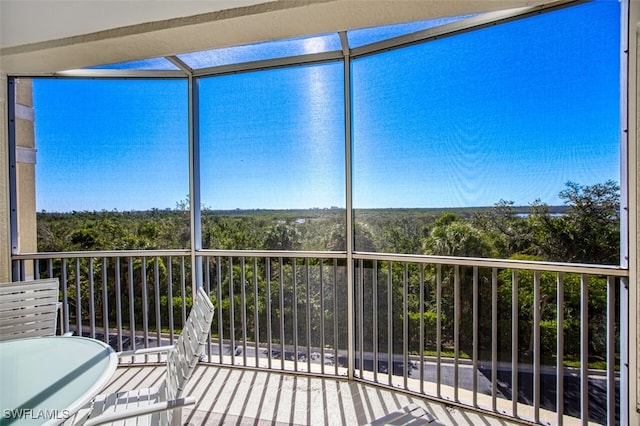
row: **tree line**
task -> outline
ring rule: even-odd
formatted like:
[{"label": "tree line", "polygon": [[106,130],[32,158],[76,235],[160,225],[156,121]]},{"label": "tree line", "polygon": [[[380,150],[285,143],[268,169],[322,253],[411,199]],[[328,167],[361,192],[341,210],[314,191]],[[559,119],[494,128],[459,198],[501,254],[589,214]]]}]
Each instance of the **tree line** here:
[{"label": "tree line", "polygon": [[[571,182],[558,194],[564,206],[550,206],[537,200],[524,208],[504,199],[487,209],[412,209],[358,210],[354,211],[354,246],[356,251],[552,261],[610,265],[620,263],[620,187],[613,181],[586,186]],[[233,329],[239,339],[243,324],[255,333],[249,339],[270,339],[288,344],[338,346],[346,343],[346,330],[341,327],[337,336],[320,330],[331,330],[335,321],[346,325],[345,265],[316,260],[262,259],[251,264],[214,256],[207,261],[204,271],[213,301],[224,311],[214,328],[228,338]],[[404,298],[407,294],[409,332],[407,346],[415,354],[418,350],[420,320],[426,325],[424,339],[427,349],[435,349],[437,316],[436,281],[441,283],[440,317],[443,348],[450,348],[454,339],[454,277],[459,278],[461,319],[458,336],[462,350],[471,350],[473,281],[478,282],[480,305],[478,326],[483,336],[491,335],[491,271],[462,268],[394,264],[393,262],[364,262],[358,270],[363,284],[355,290],[363,308],[356,310],[366,351],[373,349],[373,310],[378,310],[378,343],[386,348],[390,340],[394,351],[401,351],[404,344]],[[38,251],[46,252],[190,248],[189,203],[179,202],[174,210],[38,213]],[[345,211],[341,209],[232,211],[218,212],[207,209],[202,214],[202,247],[214,249],[342,251],[346,250]],[[113,324],[116,316],[115,283],[107,279],[107,299],[102,300],[102,277],[121,275],[125,284],[133,276],[133,293],[120,288],[121,305],[127,307],[131,298],[137,311],[142,312],[145,299],[150,318],[160,317],[159,329],[171,319],[179,329],[184,312],[182,305],[190,306],[190,265],[179,258],[149,258],[113,262],[69,268],[68,279],[82,285],[69,287],[70,313],[77,313],[78,287],[82,321],[89,315],[88,299],[92,293],[99,318],[104,305]],[[557,274],[540,273],[541,306],[533,305],[533,272],[517,271],[519,353],[531,354],[533,309],[540,309],[542,351],[555,352]],[[589,279],[589,355],[596,360],[605,351],[606,282],[604,276]],[[568,274],[564,277],[565,351],[570,359],[579,355],[580,277]],[[499,270],[499,346],[501,354],[510,354],[512,285],[514,271]],[[296,318],[297,330],[280,328],[275,318]],[[489,350],[491,342],[485,339],[480,344],[480,351]],[[89,290],[89,271],[93,271],[95,289]],[[186,275],[186,290],[180,282],[183,271]]]}]

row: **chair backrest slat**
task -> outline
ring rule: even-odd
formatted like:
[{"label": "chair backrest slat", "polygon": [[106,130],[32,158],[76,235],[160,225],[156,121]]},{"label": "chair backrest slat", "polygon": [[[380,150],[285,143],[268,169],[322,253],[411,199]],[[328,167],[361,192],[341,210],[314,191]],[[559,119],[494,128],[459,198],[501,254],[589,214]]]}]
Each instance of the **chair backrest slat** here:
[{"label": "chair backrest slat", "polygon": [[199,288],[190,312],[181,334],[176,344],[176,350],[169,355],[168,362],[167,392],[171,398],[179,398],[184,389],[188,380],[193,372],[205,345],[206,344],[214,313],[214,307],[205,291],[201,288]]},{"label": "chair backrest slat", "polygon": [[[203,289],[199,288],[196,293],[196,297],[182,332],[175,345],[175,349],[167,355],[167,373],[159,392],[161,401],[179,398],[195,368],[200,356],[207,341],[214,313],[214,308],[207,294]],[[173,424],[174,409],[157,413],[152,416],[152,425],[155,421],[162,426]]]},{"label": "chair backrest slat", "polygon": [[20,282],[0,283],[0,340],[9,340],[19,338],[38,336],[49,336],[55,334],[58,305],[58,291],[59,285],[58,278]]},{"label": "chair backrest slat", "polygon": [[51,327],[51,321],[55,322],[57,317],[56,312],[49,312],[43,311],[36,314],[29,314],[28,316],[10,317],[0,320],[0,326],[3,330],[15,332],[19,327],[26,328],[30,326],[41,328],[46,328]]}]

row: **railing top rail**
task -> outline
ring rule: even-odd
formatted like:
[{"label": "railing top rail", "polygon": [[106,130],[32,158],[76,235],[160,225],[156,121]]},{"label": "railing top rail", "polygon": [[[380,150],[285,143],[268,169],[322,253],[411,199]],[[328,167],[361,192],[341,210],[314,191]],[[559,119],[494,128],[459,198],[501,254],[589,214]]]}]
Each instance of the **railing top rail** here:
[{"label": "railing top rail", "polygon": [[[136,257],[177,256],[183,256],[192,254],[189,249],[166,249],[164,250],[120,250],[98,251],[79,251],[24,253],[12,255],[12,260],[18,260],[64,258],[71,258]],[[274,250],[222,250],[207,249],[196,251],[196,256],[225,256],[238,257],[307,258],[325,258],[346,259],[346,252],[336,251],[296,251]]]},{"label": "railing top rail", "polygon": [[186,256],[192,252],[188,249],[168,249],[164,250],[121,250],[99,251],[78,251],[56,252],[47,252],[29,253],[15,254],[11,256],[13,260],[45,259],[62,258],[101,258],[145,257],[168,256]]},{"label": "railing top rail", "polygon": [[213,256],[249,257],[294,258],[316,258],[347,259],[346,251],[298,251],[276,250],[223,250],[205,249],[197,252],[198,255]]},{"label": "railing top rail", "polygon": [[[358,252],[353,255],[354,259],[421,263],[428,264],[453,265],[486,268],[516,269],[613,276],[625,277],[629,276],[629,270],[620,266],[608,265],[579,264],[539,261],[443,256],[381,253]],[[62,258],[99,258],[177,256],[187,256],[191,254],[190,249],[171,249],[167,250],[76,251],[60,252],[24,253],[11,256],[13,260],[45,259]],[[261,250],[218,250],[208,249],[196,251],[196,256],[253,257],[347,259],[346,252],[338,251],[309,251]]]},{"label": "railing top rail", "polygon": [[577,264],[556,262],[482,258],[444,256],[397,254],[369,253],[360,252],[353,255],[354,259],[394,261],[403,262],[411,262],[429,264],[454,265],[465,266],[476,266],[482,268],[517,269],[527,270],[571,273],[627,277],[629,273],[628,269],[625,269],[620,266],[612,265]]}]

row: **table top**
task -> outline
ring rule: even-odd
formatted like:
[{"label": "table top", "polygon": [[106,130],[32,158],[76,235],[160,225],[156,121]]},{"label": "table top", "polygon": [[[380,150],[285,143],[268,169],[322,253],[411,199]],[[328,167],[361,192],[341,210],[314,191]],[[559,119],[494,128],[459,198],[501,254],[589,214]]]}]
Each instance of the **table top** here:
[{"label": "table top", "polygon": [[61,423],[97,395],[111,378],[118,364],[117,355],[112,348],[100,341],[83,337],[67,336],[56,336],[19,339],[0,342],[0,425],[53,425]]}]

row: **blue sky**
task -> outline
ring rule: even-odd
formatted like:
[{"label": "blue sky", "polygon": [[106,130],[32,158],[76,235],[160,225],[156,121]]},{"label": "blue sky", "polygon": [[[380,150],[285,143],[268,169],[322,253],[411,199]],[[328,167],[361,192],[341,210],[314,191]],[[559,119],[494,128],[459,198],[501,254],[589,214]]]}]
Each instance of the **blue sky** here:
[{"label": "blue sky", "polygon": [[[568,181],[589,184],[620,179],[619,2],[605,0],[355,60],[352,65],[353,194],[355,208],[488,206],[503,199],[526,205],[538,198],[553,205],[559,202],[557,195]],[[345,207],[343,64],[335,63],[205,78],[200,83],[202,203],[216,209],[255,208]],[[37,209],[51,211],[172,208],[188,194],[187,81],[175,80],[39,80],[34,81],[34,103],[36,112],[37,176]]]}]

